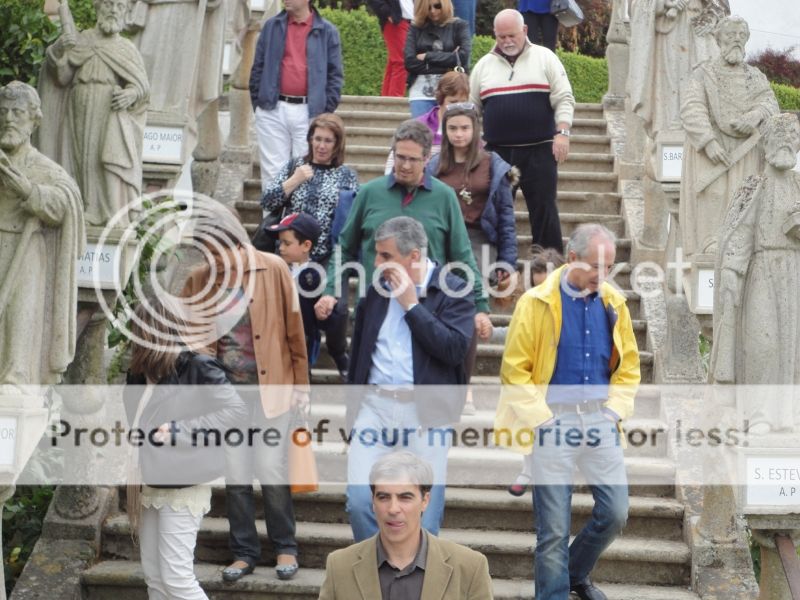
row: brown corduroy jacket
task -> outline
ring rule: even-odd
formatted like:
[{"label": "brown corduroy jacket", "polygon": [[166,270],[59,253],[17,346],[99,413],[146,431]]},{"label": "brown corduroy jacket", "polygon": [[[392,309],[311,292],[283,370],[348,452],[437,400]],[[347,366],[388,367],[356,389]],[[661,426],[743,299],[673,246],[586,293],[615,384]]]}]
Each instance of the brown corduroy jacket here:
[{"label": "brown corduroy jacket", "polygon": [[[289,269],[285,262],[277,256],[260,252],[250,247],[240,248],[241,263],[245,270],[241,288],[248,290],[251,278],[255,278],[249,303],[249,310],[262,404],[266,418],[273,418],[291,409],[292,390],[308,391],[309,377],[304,332],[297,294]],[[208,283],[211,271],[210,265],[205,264],[192,271],[185,284],[182,297],[199,295]],[[206,296],[211,297],[217,293],[226,273],[224,269],[218,269],[216,278]],[[217,341],[213,340],[199,350],[217,357]],[[283,386],[269,388],[264,386]]]}]

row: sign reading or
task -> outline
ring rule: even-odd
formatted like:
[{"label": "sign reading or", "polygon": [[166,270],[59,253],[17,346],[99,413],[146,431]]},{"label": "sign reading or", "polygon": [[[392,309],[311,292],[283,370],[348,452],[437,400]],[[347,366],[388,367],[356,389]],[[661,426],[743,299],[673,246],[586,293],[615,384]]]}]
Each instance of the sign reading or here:
[{"label": "sign reading or", "polygon": [[179,127],[146,126],[144,133],[143,161],[148,162],[159,163],[182,164],[183,129]]},{"label": "sign reading or", "polygon": [[18,423],[16,417],[6,416],[0,416],[0,466],[5,467],[11,467],[15,466],[16,454],[17,427]]}]

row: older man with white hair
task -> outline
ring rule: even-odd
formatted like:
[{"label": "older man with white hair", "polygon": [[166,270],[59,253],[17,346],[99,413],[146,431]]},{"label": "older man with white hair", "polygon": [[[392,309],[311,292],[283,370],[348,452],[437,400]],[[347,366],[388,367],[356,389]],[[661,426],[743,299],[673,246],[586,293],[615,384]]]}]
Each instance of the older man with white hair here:
[{"label": "older man with white hair", "polygon": [[[620,421],[633,413],[633,399],[641,377],[637,344],[625,298],[605,280],[615,260],[615,235],[600,224],[583,224],[575,230],[568,243],[568,264],[558,269],[520,298],[511,322],[501,366],[502,392],[494,425],[496,442],[532,454],[536,524],[535,580],[537,600],[566,600],[572,592],[583,600],[606,600],[606,596],[588,578],[603,550],[608,547],[627,522],[628,488],[623,458]],[[576,466],[584,476],[596,502],[589,520],[570,545],[571,500]],[[533,439],[525,447],[510,440]]]},{"label": "older man with white hair", "polygon": [[575,102],[571,86],[562,63],[550,49],[530,43],[526,37],[527,29],[522,14],[512,9],[499,11],[494,21],[496,46],[475,65],[470,78],[471,100],[482,108],[484,136],[488,149],[496,152],[508,163],[519,168],[521,173],[520,184],[528,207],[533,243],[563,251],[562,235],[556,202],[557,184],[557,166],[567,158]]}]

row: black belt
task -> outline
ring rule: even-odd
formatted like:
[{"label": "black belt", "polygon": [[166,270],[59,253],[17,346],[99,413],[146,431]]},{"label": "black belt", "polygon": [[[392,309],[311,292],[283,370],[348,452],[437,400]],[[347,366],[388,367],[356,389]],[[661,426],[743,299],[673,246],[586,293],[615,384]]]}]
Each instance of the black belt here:
[{"label": "black belt", "polygon": [[285,102],[293,104],[306,104],[308,101],[306,96],[293,96],[283,95],[279,94],[278,99]]},{"label": "black belt", "polygon": [[596,400],[590,400],[577,403],[556,403],[548,405],[554,415],[569,414],[577,414],[579,415],[601,411],[603,408],[603,402]]},{"label": "black belt", "polygon": [[414,391],[409,389],[396,389],[382,388],[377,386],[373,388],[373,392],[378,396],[384,398],[389,398],[404,403],[413,402],[415,398]]}]

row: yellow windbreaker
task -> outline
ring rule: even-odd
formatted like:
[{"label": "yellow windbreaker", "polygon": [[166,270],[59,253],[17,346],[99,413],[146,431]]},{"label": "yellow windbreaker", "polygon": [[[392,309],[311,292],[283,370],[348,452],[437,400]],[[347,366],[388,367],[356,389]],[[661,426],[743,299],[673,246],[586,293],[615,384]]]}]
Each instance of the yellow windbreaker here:
[{"label": "yellow windbreaker", "polygon": [[[533,441],[532,431],[554,416],[546,402],[547,387],[554,372],[562,322],[560,283],[566,265],[552,272],[545,281],[525,293],[517,303],[507,335],[500,373],[502,387],[494,424],[495,444],[526,454],[531,452]],[[600,288],[600,295],[605,306],[615,320],[612,333],[613,345],[610,362],[611,373],[608,399],[604,405],[625,420],[632,415],[635,395],[641,379],[639,353],[630,315],[624,296],[608,283],[603,281]]]}]

